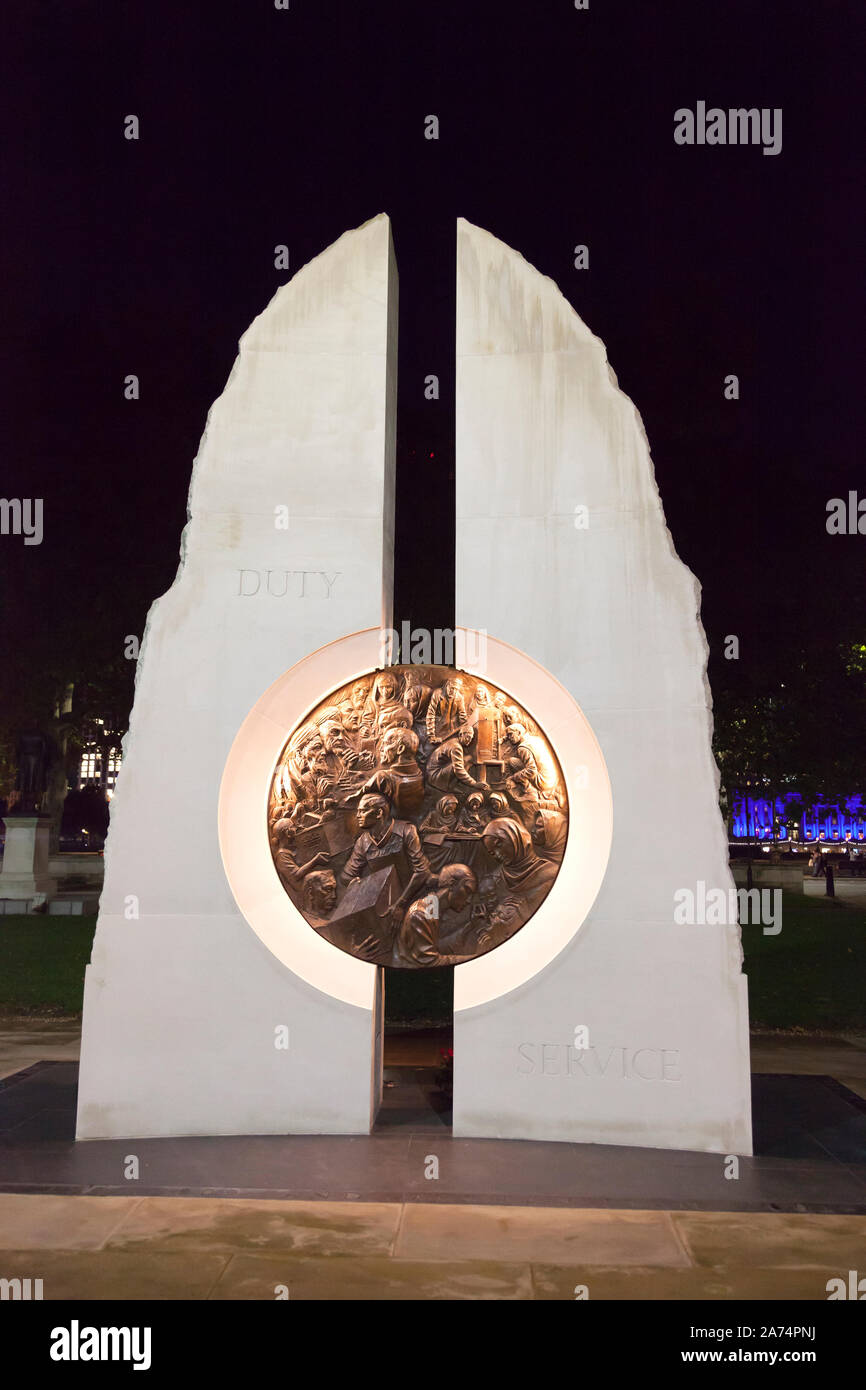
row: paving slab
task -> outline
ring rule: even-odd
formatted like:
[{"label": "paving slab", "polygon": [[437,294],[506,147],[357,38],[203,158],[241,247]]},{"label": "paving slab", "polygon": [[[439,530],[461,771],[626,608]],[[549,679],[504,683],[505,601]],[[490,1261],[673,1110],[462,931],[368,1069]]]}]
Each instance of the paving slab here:
[{"label": "paving slab", "polygon": [[404,1259],[478,1259],[576,1264],[686,1266],[690,1262],[665,1211],[606,1211],[484,1206],[486,1207],[407,1205],[395,1247],[395,1256]]},{"label": "paving slab", "polygon": [[827,1300],[827,1280],[865,1267],[866,1218],[853,1216],[581,1210],[429,1204],[286,1203],[254,1200],[68,1197],[41,1195],[0,1197],[0,1278],[42,1278],[44,1299],[103,1299],[326,1300],[574,1300],[585,1289],[589,1299],[754,1300]]},{"label": "paving slab", "polygon": [[[229,1255],[197,1251],[194,1255],[164,1253],[84,1250],[61,1251],[41,1250],[0,1251],[0,1278],[42,1278],[44,1301],[88,1300],[205,1300],[229,1261]],[[71,1200],[77,1203],[87,1199],[77,1197]]]},{"label": "paving slab", "polygon": [[142,1198],[136,1197],[69,1197],[57,1195],[28,1195],[0,1193],[0,1248],[7,1250],[67,1250],[72,1251],[99,1250],[124,1217],[129,1215]]},{"label": "paving slab", "polygon": [[230,1262],[209,1296],[212,1300],[275,1300],[278,1286],[285,1286],[290,1300],[343,1301],[519,1301],[533,1299],[531,1272],[528,1265],[484,1260],[417,1261],[382,1258],[308,1259],[297,1261],[273,1256],[238,1254]]},{"label": "paving slab", "polygon": [[799,1214],[674,1212],[672,1221],[693,1263],[700,1266],[724,1267],[756,1265],[775,1267],[811,1267],[839,1274],[851,1268],[866,1270],[866,1217],[854,1215],[831,1215]]},{"label": "paving slab", "polygon": [[399,1204],[342,1203],[154,1197],[143,1200],[117,1225],[106,1242],[106,1248],[131,1250],[144,1247],[154,1251],[279,1251],[291,1256],[315,1257],[377,1255],[387,1256],[393,1247],[401,1215]]}]

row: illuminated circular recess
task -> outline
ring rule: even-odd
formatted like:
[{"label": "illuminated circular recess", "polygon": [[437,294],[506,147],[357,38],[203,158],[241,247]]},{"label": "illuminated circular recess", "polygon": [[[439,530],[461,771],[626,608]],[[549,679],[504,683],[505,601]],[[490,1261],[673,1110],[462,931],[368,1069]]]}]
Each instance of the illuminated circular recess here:
[{"label": "illuminated circular recess", "polygon": [[281,752],[268,795],[268,823],[271,852],[283,888],[310,926],[334,947],[373,964],[408,969],[460,965],[496,949],[520,930],[543,902],[558,875],[568,836],[568,802],[562,770],[546,735],[524,705],[509,692],[464,671],[437,665],[406,665],[372,671],[327,694],[293,731]]},{"label": "illuminated circular recess", "polygon": [[[256,702],[239,729],[227,757],[219,793],[218,836],[227,885],[240,913],[276,962],[321,993],[374,1015],[377,1008],[377,967],[329,944],[304,918],[281,884],[269,843],[267,810],[275,773],[291,735],[321,703],[323,691],[336,691],[374,671],[380,663],[381,630],[367,628],[324,645],[281,674]],[[456,629],[467,650],[484,649],[483,669],[472,668],[482,682],[507,693],[518,692],[549,742],[563,775],[568,802],[569,828],[564,857],[552,889],[524,927],[497,947],[454,970],[454,1014],[490,1003],[526,985],[568,947],[588,917],[603,882],[611,850],[613,815],[610,781],[599,743],[573,696],[548,671],[518,649],[489,635]]]}]

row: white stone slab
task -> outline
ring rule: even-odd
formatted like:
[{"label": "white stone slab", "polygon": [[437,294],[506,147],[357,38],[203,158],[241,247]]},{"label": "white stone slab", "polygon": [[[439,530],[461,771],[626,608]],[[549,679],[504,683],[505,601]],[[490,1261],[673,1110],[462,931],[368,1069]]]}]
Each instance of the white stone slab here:
[{"label": "white stone slab", "polygon": [[[599,743],[612,789],[613,838],[604,881],[588,912],[552,892],[541,911],[572,913],[561,952],[495,997],[470,988],[475,962],[455,971],[454,1133],[460,1135],[552,1139],[732,1153],[751,1153],[747,993],[737,924],[679,926],[674,922],[675,892],[698,884],[732,889],[711,744],[710,698],[697,581],[677,557],[665,522],[643,426],[634,407],[618,388],[602,345],[550,281],[492,235],[462,220],[458,224],[456,435],[458,625],[485,630],[533,658],[571,693]],[[579,836],[570,835],[561,875],[589,872]],[[530,688],[512,691],[544,723]],[[575,1028],[589,1028],[589,1048],[575,1050]],[[588,528],[576,528],[580,507],[588,508]],[[559,753],[562,730],[546,729]]]},{"label": "white stone slab", "polygon": [[[210,412],[193,474],[179,576],[150,612],[138,667],[135,703],[111,816],[100,916],[85,991],[77,1137],[305,1132],[366,1133],[379,1091],[373,1063],[379,993],[377,971],[358,962],[350,1001],[311,984],[265,945],[241,914],[223,871],[218,834],[218,795],[229,751],[252,708],[281,675],[316,649],[358,630],[391,626],[397,284],[389,220],[383,214],[338,241],[294,276],[244,334],[228,385]],[[275,1028],[289,1027],[289,1050],[275,1048]],[[289,507],[289,530],[275,527],[275,508]]]}]

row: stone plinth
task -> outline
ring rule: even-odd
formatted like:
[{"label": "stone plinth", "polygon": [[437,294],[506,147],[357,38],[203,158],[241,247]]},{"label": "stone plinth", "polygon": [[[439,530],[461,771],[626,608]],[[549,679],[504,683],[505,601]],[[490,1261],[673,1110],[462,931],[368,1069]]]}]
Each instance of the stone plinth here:
[{"label": "stone plinth", "polygon": [[40,904],[53,897],[57,885],[49,872],[49,845],[51,821],[49,816],[8,814],[4,819],[6,832],[2,871],[0,871],[0,899],[16,900],[30,904]]}]

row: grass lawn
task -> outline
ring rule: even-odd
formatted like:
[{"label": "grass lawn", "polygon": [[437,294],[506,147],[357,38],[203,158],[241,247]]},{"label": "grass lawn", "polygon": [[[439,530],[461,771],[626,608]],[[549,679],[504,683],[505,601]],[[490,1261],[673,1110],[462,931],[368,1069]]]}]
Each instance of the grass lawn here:
[{"label": "grass lawn", "polygon": [[[760,925],[743,927],[745,966],[749,981],[750,1017],[753,1026],[810,1031],[866,1031],[866,910],[786,891],[783,896],[782,931],[776,936],[765,936]],[[85,964],[89,959],[96,917],[0,917],[0,1015],[73,1016],[81,1012]],[[386,983],[386,1024],[450,1024],[454,988],[451,969],[426,971],[389,970]]]},{"label": "grass lawn", "polygon": [[866,1032],[866,911],[857,906],[787,891],[783,893],[781,933],[765,937],[761,926],[745,925],[742,930],[745,967],[749,983],[750,1017],[751,1025],[782,1029],[801,1028],[808,1031],[843,1031]]},{"label": "grass lawn", "polygon": [[96,916],[50,916],[38,914],[30,916],[0,916],[0,1014],[51,1016],[66,1016],[81,1014],[85,967],[89,960],[96,921]]}]

